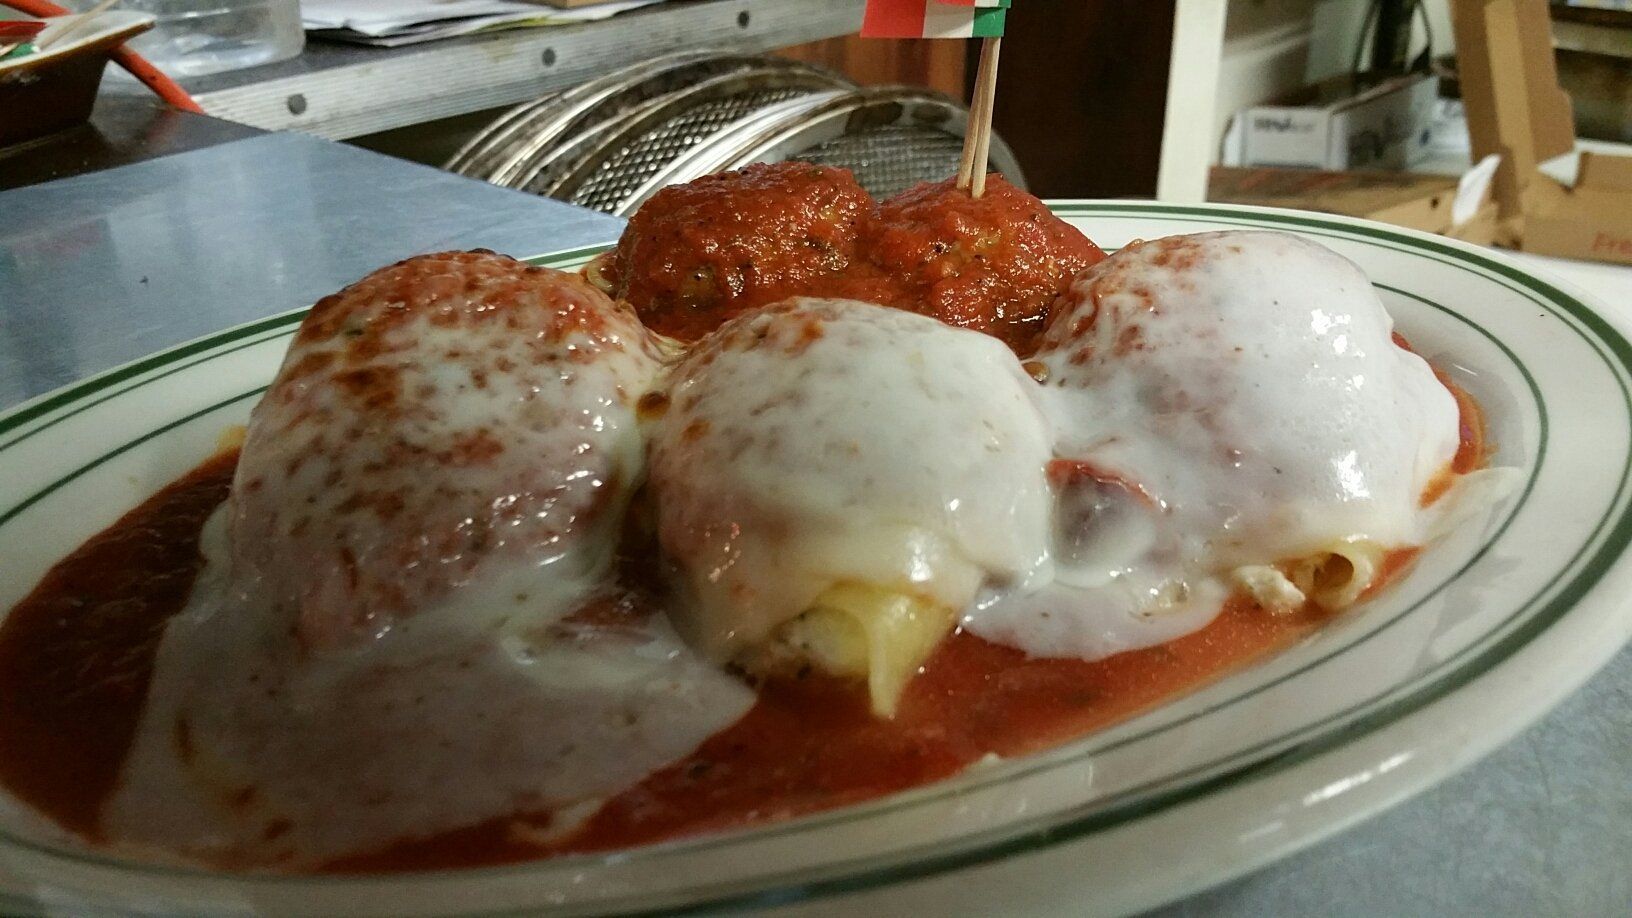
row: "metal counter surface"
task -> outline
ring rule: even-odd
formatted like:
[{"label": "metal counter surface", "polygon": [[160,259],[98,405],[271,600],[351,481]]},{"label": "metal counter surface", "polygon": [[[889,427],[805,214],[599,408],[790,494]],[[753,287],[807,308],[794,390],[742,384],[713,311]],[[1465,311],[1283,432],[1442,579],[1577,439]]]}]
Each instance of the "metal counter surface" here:
[{"label": "metal counter surface", "polygon": [[[378,266],[418,252],[484,246],[520,256],[608,241],[619,232],[619,220],[303,136],[270,135],[1,193],[0,256],[0,408],[154,351],[221,328],[310,303]],[[1632,912],[1632,652],[1625,651],[1560,709],[1470,770],[1368,822],[1251,875],[1148,914],[1147,918],[1302,916],[1625,916]],[[1632,270],[1537,259],[1539,268],[1580,284],[1632,317]]]},{"label": "metal counter surface", "polygon": [[216,330],[309,304],[379,267],[421,252],[482,247],[521,257],[608,240],[620,233],[622,222],[601,214],[503,189],[400,160],[298,134],[270,134],[0,193],[0,407],[5,407],[97,372]]},{"label": "metal counter surface", "polygon": [[98,97],[89,122],[34,141],[0,149],[0,190],[17,188],[218,145],[259,135],[259,130],[206,116],[175,110],[150,95],[135,96],[104,93]]}]

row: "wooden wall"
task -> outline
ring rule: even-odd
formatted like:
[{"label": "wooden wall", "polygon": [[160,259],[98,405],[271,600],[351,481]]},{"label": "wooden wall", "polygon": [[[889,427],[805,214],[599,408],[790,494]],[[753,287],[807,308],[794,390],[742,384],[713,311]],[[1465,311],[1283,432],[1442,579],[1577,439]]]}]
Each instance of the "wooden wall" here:
[{"label": "wooden wall", "polygon": [[1151,197],[1156,187],[1174,7],[1172,0],[1021,0],[1009,15],[1003,46],[994,127],[1016,152],[1035,194],[1046,197]]},{"label": "wooden wall", "polygon": [[863,40],[854,36],[820,41],[785,49],[781,55],[830,67],[844,73],[861,85],[902,84],[926,86],[957,98],[966,98],[964,42],[919,40]]},{"label": "wooden wall", "polygon": [[[1035,194],[1048,197],[1151,197],[1155,192],[1175,0],[1023,0],[1010,11],[1003,49],[995,125],[998,133],[1014,148]],[[967,100],[978,54],[978,42],[862,40],[851,36],[787,49],[788,55],[831,66],[863,84],[904,83],[928,86]]]}]

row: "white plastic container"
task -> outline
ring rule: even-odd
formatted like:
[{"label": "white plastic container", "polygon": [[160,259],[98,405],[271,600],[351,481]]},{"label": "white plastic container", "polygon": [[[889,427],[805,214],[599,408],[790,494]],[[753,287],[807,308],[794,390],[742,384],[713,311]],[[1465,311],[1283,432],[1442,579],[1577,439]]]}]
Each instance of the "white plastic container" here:
[{"label": "white plastic container", "polygon": [[[172,77],[186,77],[237,69],[283,60],[301,53],[304,43],[298,0],[125,0],[122,9],[150,12],[159,20],[153,30],[129,43],[138,52]],[[78,0],[75,5],[83,9],[95,0]]]}]

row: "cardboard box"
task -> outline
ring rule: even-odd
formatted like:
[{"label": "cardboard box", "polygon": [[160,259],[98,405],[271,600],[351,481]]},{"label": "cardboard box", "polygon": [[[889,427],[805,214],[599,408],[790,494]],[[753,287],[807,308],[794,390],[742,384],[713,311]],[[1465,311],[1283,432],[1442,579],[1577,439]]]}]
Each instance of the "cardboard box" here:
[{"label": "cardboard box", "polygon": [[1355,95],[1351,77],[1339,77],[1311,87],[1280,104],[1255,106],[1239,113],[1227,137],[1224,160],[1231,165],[1312,168],[1336,170],[1404,168],[1426,155],[1434,104],[1438,94],[1438,78],[1428,73],[1393,78]]},{"label": "cardboard box", "polygon": [[1460,188],[1458,178],[1398,172],[1339,172],[1292,169],[1215,167],[1211,172],[1207,199],[1211,201],[1280,207],[1362,217],[1482,244],[1491,244],[1496,237],[1497,209],[1488,184],[1472,190],[1473,217],[1458,224],[1452,216]]},{"label": "cardboard box", "polygon": [[1572,153],[1576,145],[1570,102],[1558,85],[1546,0],[1451,0],[1462,91],[1475,158],[1495,153],[1502,157],[1493,188],[1498,211],[1497,243],[1541,254],[1632,264],[1632,157],[1582,152],[1573,184],[1548,175],[1540,167],[1546,161]]},{"label": "cardboard box", "polygon": [[1575,185],[1567,187],[1543,176],[1529,196],[1529,203],[1518,238],[1518,247],[1527,251],[1621,263],[1632,265],[1632,157],[1598,155],[1583,151]]}]

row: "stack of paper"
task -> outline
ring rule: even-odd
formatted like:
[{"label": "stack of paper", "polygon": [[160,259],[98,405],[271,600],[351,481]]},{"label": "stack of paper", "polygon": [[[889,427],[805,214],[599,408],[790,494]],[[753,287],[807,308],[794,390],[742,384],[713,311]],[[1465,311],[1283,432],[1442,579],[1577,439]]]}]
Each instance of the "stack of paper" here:
[{"label": "stack of paper", "polygon": [[320,37],[384,47],[394,47],[496,29],[567,24],[605,18],[624,11],[656,3],[663,0],[615,0],[566,10],[510,0],[311,0],[302,0],[301,9],[304,28]]}]

